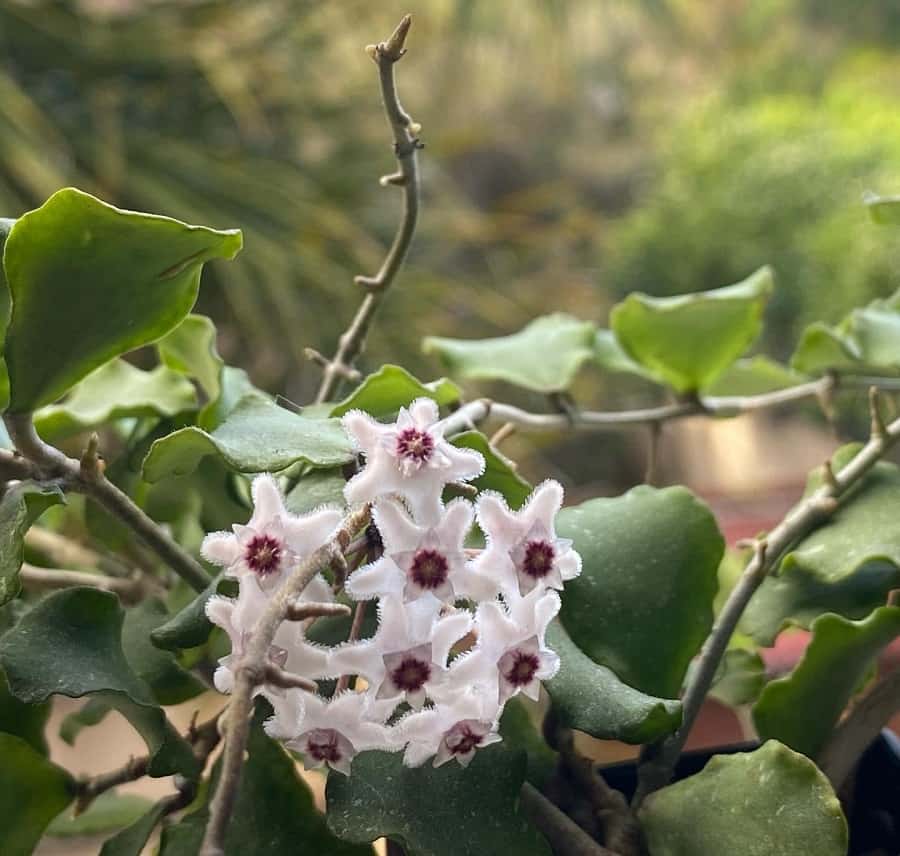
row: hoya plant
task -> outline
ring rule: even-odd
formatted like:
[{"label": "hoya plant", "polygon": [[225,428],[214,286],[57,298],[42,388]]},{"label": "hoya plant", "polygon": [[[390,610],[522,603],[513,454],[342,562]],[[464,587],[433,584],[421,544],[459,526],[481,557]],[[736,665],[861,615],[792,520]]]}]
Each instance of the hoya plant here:
[{"label": "hoya plant", "polygon": [[[399,104],[394,75],[411,24],[407,16],[388,40],[367,48],[378,73],[398,169],[381,180],[403,195],[401,224],[379,272],[356,278],[363,300],[331,357],[308,351],[323,373],[315,401],[284,407],[219,357],[213,322],[192,312],[204,265],[239,253],[241,233],[187,225],[167,217],[120,210],[76,189],[61,189],[37,209],[1,222],[3,338],[0,524],[0,851],[11,856],[32,852],[44,835],[104,834],[103,856],[214,854],[374,854],[434,856],[512,852],[526,856],[695,856],[699,854],[835,856],[867,831],[860,762],[900,703],[900,672],[877,676],[878,655],[900,635],[900,469],[886,457],[900,435],[883,399],[900,387],[900,293],[856,310],[837,325],[815,324],[804,333],[789,367],[748,352],[760,333],[774,278],[765,266],[737,284],[670,299],[633,294],[611,310],[608,325],[553,313],[495,340],[428,338],[424,344],[451,376],[425,383],[393,364],[362,377],[356,366],[368,332],[405,259],[419,214],[419,126]],[[511,431],[588,432],[603,455],[602,431],[649,427],[651,461],[661,425],[687,416],[723,418],[810,399],[829,411],[836,396],[869,391],[869,439],[834,449],[780,524],[728,552],[711,510],[685,487],[640,485],[621,495],[564,505],[564,485],[549,479],[531,486],[498,447]],[[124,716],[146,745],[146,754],[94,776],[77,776],[52,760],[47,738],[74,743],[85,729],[104,730],[110,710]],[[586,410],[570,390],[585,366],[632,374],[658,389],[664,404],[634,411]],[[703,703],[711,696],[738,709],[759,739],[698,764],[681,753]],[[810,630],[811,642],[792,672],[768,682],[760,652],[792,626]],[[599,768],[585,751],[584,735],[640,746],[639,761],[624,771]],[[519,388],[548,405],[538,412],[465,393],[476,379]],[[126,788],[146,776],[170,782],[168,795],[151,803]],[[900,222],[900,202],[876,197],[868,202],[875,221]],[[66,717],[48,724],[54,698],[83,699]],[[171,721],[174,704],[196,711],[185,731]],[[325,773],[324,812],[310,784]]]}]

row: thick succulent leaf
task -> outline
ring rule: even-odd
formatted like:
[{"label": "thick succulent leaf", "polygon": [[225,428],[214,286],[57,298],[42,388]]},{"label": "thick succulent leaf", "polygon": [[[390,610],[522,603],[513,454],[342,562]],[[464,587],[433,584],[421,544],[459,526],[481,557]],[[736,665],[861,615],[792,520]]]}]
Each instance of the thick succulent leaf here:
[{"label": "thick succulent leaf", "polygon": [[651,856],[699,856],[703,854],[726,854],[734,856],[846,856],[848,843],[847,826],[838,801],[826,778],[810,760],[775,741],[769,741],[754,752],[715,756],[700,773],[652,794],[638,813],[646,835]]},{"label": "thick succulent leaf", "polygon": [[152,483],[171,475],[185,475],[194,471],[202,458],[211,455],[217,456],[231,469],[242,473],[277,472],[300,461],[319,467],[330,467],[343,464],[353,459],[354,451],[338,419],[311,419],[280,407],[263,395],[254,392],[244,396],[221,424],[210,433],[194,426],[185,427],[154,442],[143,464],[143,478]]},{"label": "thick succulent leaf", "polygon": [[151,776],[161,776],[179,772],[192,777],[198,770],[190,747],[174,730],[154,700],[150,687],[134,673],[122,649],[122,628],[125,615],[115,595],[90,588],[73,588],[54,593],[44,598],[0,639],[0,663],[5,670],[11,691],[20,701],[30,704],[45,702],[54,693],[76,698],[95,694],[121,712],[142,736],[152,756],[148,771]]},{"label": "thick succulent leaf", "polygon": [[633,744],[650,743],[676,730],[681,723],[681,705],[679,701],[648,696],[622,682],[612,670],[593,661],[575,645],[559,622],[553,622],[548,629],[547,639],[550,647],[559,655],[561,662],[560,669],[556,676],[544,685],[563,724],[600,739],[613,739]]},{"label": "thick succulent leaf", "polygon": [[656,298],[640,293],[631,294],[611,311],[610,325],[624,351],[654,377],[681,393],[707,389],[745,351],[761,331],[763,312],[773,288],[772,271],[765,266],[741,282],[715,290],[672,297]]},{"label": "thick succulent leaf", "polygon": [[[335,837],[326,825],[325,819],[315,807],[312,795],[308,787],[298,774],[294,763],[281,746],[266,736],[259,725],[259,715],[248,740],[249,757],[242,770],[241,784],[225,839],[225,856],[292,856],[299,852],[332,856],[374,856],[372,847],[343,841]],[[208,806],[204,805],[179,823],[165,829],[161,843],[160,856],[196,856],[208,817]],[[213,779],[213,786],[218,778],[218,764]],[[211,785],[207,797],[215,790]]]},{"label": "thick succulent leaf", "polygon": [[305,514],[325,505],[342,508],[346,505],[343,493],[346,480],[341,467],[316,469],[304,473],[296,484],[288,493],[285,498],[286,507],[294,514]]},{"label": "thick succulent leaf", "polygon": [[813,374],[831,370],[854,371],[900,369],[900,290],[887,299],[877,299],[865,307],[851,311],[843,320],[833,327],[820,322],[813,323],[804,332],[792,358],[792,366],[802,372]]},{"label": "thick succulent leaf", "polygon": [[[46,834],[58,838],[67,838],[98,835],[116,831],[133,823],[153,805],[150,800],[133,794],[119,793],[113,789],[102,794],[90,804],[87,810],[75,817],[67,813],[57,816],[48,827]],[[134,856],[140,856],[139,850]]]},{"label": "thick succulent leaf", "polygon": [[472,340],[431,337],[424,340],[424,352],[437,354],[453,375],[469,379],[502,380],[527,389],[545,393],[558,392],[568,388],[582,365],[594,355],[595,325],[564,314],[553,314],[535,319],[519,332],[508,336],[479,340]]},{"label": "thick succulent leaf", "polygon": [[330,775],[326,790],[327,816],[330,829],[342,839],[358,842],[370,842],[384,835],[403,845],[408,856],[457,856],[462,853],[485,854],[514,853],[518,856],[551,856],[549,846],[518,810],[518,796],[527,771],[525,753],[513,751],[501,743],[477,752],[470,765],[465,769],[454,762],[435,768],[429,764],[415,769],[404,767],[401,753],[365,752],[354,758],[351,776]]},{"label": "thick succulent leaf", "polygon": [[169,650],[192,648],[204,644],[212,631],[213,626],[207,617],[205,610],[207,601],[215,594],[223,594],[229,596],[237,596],[237,584],[235,580],[225,578],[223,571],[212,580],[205,590],[197,595],[184,607],[173,616],[150,631],[150,639],[157,648]]},{"label": "thick succulent leaf", "polygon": [[512,509],[519,509],[531,493],[534,488],[518,474],[514,464],[494,447],[490,445],[488,438],[478,431],[467,431],[453,437],[452,442],[457,447],[471,449],[479,452],[485,459],[485,470],[483,474],[471,482],[479,491],[492,490],[502,494]]},{"label": "thick succulent leaf", "polygon": [[9,486],[0,500],[0,605],[5,604],[19,593],[20,585],[18,577],[24,554],[24,536],[28,529],[37,518],[50,506],[65,501],[59,487],[43,485],[32,482],[19,482]]},{"label": "thick succulent leaf", "polygon": [[120,418],[153,416],[170,417],[187,410],[196,408],[197,402],[193,386],[186,378],[162,365],[150,371],[143,371],[121,359],[115,359],[94,371],[72,389],[64,402],[41,408],[35,415],[35,425],[40,435],[47,441],[54,442],[84,430],[91,429]]},{"label": "thick succulent leaf", "polygon": [[756,395],[781,389],[790,388],[809,379],[792,369],[765,356],[755,356],[751,358],[736,360],[707,390],[708,394],[714,396],[735,396]]},{"label": "thick succulent leaf", "polygon": [[66,771],[52,763],[24,740],[14,735],[0,733],[0,828],[2,832],[2,851],[5,856],[30,856],[47,826],[74,798],[75,783]]},{"label": "thick succulent leaf", "polygon": [[113,358],[162,337],[176,327],[189,312],[197,296],[202,265],[213,258],[232,258],[241,248],[241,233],[190,226],[168,218],[120,210],[80,191],[70,188],[55,193],[43,206],[17,219],[6,242],[3,263],[14,305],[4,347],[11,387],[11,410],[28,411],[54,401],[93,370]]},{"label": "thick succulent leaf", "polygon": [[761,657],[757,651],[736,647],[726,651],[718,668],[708,695],[727,705],[736,707],[752,703],[758,698],[766,684],[766,667]]},{"label": "thick succulent leaf", "polygon": [[614,332],[608,329],[599,329],[596,333],[594,344],[594,358],[600,366],[609,371],[634,374],[650,380],[656,380],[655,376],[640,364],[631,358],[619,342]]},{"label": "thick succulent leaf", "polygon": [[522,695],[518,695],[508,700],[505,705],[500,719],[499,730],[505,744],[512,749],[525,751],[527,759],[527,780],[537,788],[543,789],[557,769],[558,753],[549,747],[539,729],[543,714],[542,706]]},{"label": "thick succulent leaf", "polygon": [[179,666],[172,654],[157,647],[151,640],[151,633],[166,623],[171,617],[162,602],[156,598],[149,598],[127,611],[122,630],[122,646],[127,660],[135,674],[149,685],[157,702],[162,705],[175,705],[195,697],[206,690],[205,685],[191,674]]},{"label": "thick succulent leaf", "polygon": [[0,732],[17,736],[23,739],[36,751],[44,755],[48,753],[45,731],[46,724],[50,714],[50,703],[25,704],[10,693],[5,673],[0,669]]},{"label": "thick succulent leaf", "polygon": [[59,731],[60,738],[69,745],[73,745],[81,731],[86,727],[92,727],[100,723],[113,708],[101,695],[93,695],[79,709],[67,715],[60,724]]},{"label": "thick succulent leaf", "polygon": [[880,651],[900,635],[900,607],[886,606],[878,609],[865,619],[855,622],[834,614],[821,615],[812,625],[812,639],[802,659],[791,674],[768,684],[753,709],[754,721],[761,738],[773,738],[811,757],[816,757],[825,744],[848,702],[861,685]]},{"label": "thick succulent leaf", "polygon": [[165,806],[164,802],[158,802],[142,813],[103,844],[99,856],[141,856],[147,843],[165,812]]},{"label": "thick succulent leaf", "polygon": [[[806,627],[823,612],[835,612],[851,618],[861,618],[883,603],[888,591],[900,584],[900,520],[896,513],[900,498],[900,467],[882,460],[873,467],[842,503],[830,519],[809,534],[782,560],[778,575],[766,579],[748,606],[740,627],[762,645],[769,645],[783,625],[793,623]],[[833,458],[834,469],[841,469],[860,447],[849,444],[838,450]],[[819,468],[810,475],[807,494],[821,484],[824,472]]]},{"label": "thick succulent leaf", "polygon": [[683,487],[659,489],[641,485],[620,497],[595,499],[561,511],[556,519],[559,536],[572,539],[583,560],[582,575],[566,584],[561,613],[562,623],[574,643],[595,662],[609,667],[626,684],[654,697],[672,698],[678,695],[686,669],[710,630],[713,618],[712,605],[718,585],[717,570],[724,551],[724,541],[709,508]]},{"label": "thick succulent leaf", "polygon": [[158,353],[163,364],[176,372],[195,379],[202,389],[207,402],[211,404],[219,400],[224,362],[218,353],[216,345],[216,328],[211,319],[203,315],[190,314],[173,331],[157,342]]},{"label": "thick succulent leaf", "polygon": [[403,368],[393,365],[385,365],[378,371],[366,377],[350,395],[331,409],[330,416],[339,417],[354,409],[362,410],[376,417],[389,417],[418,397],[428,397],[434,399],[441,407],[459,401],[461,392],[458,386],[445,378],[424,385]]},{"label": "thick succulent leaf", "polygon": [[876,223],[884,225],[895,225],[900,224],[900,196],[882,196],[872,193],[867,193],[864,197],[864,201],[872,220]]}]

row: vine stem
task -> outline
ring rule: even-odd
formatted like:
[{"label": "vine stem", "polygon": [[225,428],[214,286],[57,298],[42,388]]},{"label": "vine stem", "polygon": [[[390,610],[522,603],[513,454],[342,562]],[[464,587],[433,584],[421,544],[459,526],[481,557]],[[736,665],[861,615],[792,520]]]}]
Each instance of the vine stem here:
[{"label": "vine stem", "polygon": [[668,784],[685,742],[709,690],[722,657],[744,611],[753,595],[771,570],[776,567],[784,553],[815,527],[830,518],[840,506],[840,498],[867,473],[900,438],[900,418],[885,426],[880,414],[877,390],[873,386],[870,391],[870,406],[872,417],[872,431],[869,439],[853,459],[836,473],[826,461],[824,482],[821,486],[792,509],[779,524],[766,535],[755,542],[753,554],[727,599],[700,652],[696,667],[688,681],[682,698],[683,720],[677,732],[647,750],[639,769],[638,787],[633,802],[636,808],[652,792]]},{"label": "vine stem", "polygon": [[98,454],[98,440],[96,434],[91,435],[87,448],[80,461],[68,456],[55,447],[44,442],[37,433],[30,413],[7,413],[4,417],[5,424],[18,453],[11,457],[24,473],[23,462],[29,465],[25,477],[48,481],[58,481],[62,487],[87,495],[130,528],[137,536],[196,591],[204,591],[210,580],[203,567],[122,491],[105,477],[103,463]]},{"label": "vine stem", "polygon": [[567,815],[530,783],[524,782],[520,794],[520,803],[538,830],[552,843],[554,853],[558,856],[619,856],[616,852],[608,849],[597,842]]},{"label": "vine stem", "polygon": [[352,539],[370,521],[370,506],[366,505],[347,515],[334,537],[304,560],[275,592],[258,622],[244,654],[235,667],[234,683],[227,714],[225,742],[222,758],[220,780],[211,804],[209,820],[199,856],[223,856],[226,831],[236,800],[248,737],[253,704],[253,692],[266,678],[269,650],[277,630],[302,592],[318,572],[329,565],[337,554],[344,554]]},{"label": "vine stem", "polygon": [[388,40],[366,49],[378,67],[384,108],[392,132],[398,171],[381,179],[382,186],[399,186],[403,192],[403,209],[400,223],[392,244],[377,274],[373,277],[357,276],[354,281],[367,292],[349,327],[340,337],[336,353],[331,360],[312,358],[322,366],[323,375],[316,399],[317,404],[327,401],[337,392],[343,380],[357,376],[353,365],[364,347],[365,339],[378,309],[406,258],[415,230],[419,208],[419,188],[417,150],[423,146],[417,135],[419,129],[399,102],[394,75],[394,65],[406,53],[405,42],[411,23],[411,16],[406,14]]},{"label": "vine stem", "polygon": [[62,569],[39,567],[23,562],[18,576],[25,587],[41,590],[46,589],[59,589],[80,586],[87,586],[115,593],[126,603],[137,603],[149,594],[161,592],[159,588],[140,574],[130,578],[112,577],[103,574]]}]

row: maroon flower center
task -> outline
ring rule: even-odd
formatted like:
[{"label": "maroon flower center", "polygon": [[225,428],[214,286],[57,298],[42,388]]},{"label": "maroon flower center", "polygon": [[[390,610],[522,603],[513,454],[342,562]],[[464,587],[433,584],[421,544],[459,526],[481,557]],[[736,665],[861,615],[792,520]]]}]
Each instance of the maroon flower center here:
[{"label": "maroon flower center", "polygon": [[555,553],[553,545],[547,541],[535,540],[527,543],[521,569],[523,573],[534,579],[540,579],[546,576],[552,570]]},{"label": "maroon flower center", "polygon": [[448,733],[445,739],[446,744],[451,753],[455,755],[463,755],[467,754],[479,746],[484,736],[477,733],[471,729],[471,727],[463,723],[459,723]]},{"label": "maroon flower center", "polygon": [[505,679],[514,686],[518,687],[527,685],[532,681],[540,666],[539,657],[533,653],[516,649],[512,653],[512,661],[507,667],[504,673]]},{"label": "maroon flower center", "polygon": [[445,556],[433,549],[419,549],[414,556],[409,571],[410,579],[421,588],[428,590],[438,588],[446,582],[449,571],[449,564]]},{"label": "maroon flower center", "polygon": [[399,433],[396,443],[396,452],[398,456],[419,465],[425,463],[430,457],[434,449],[434,441],[430,434],[415,428],[407,428]]},{"label": "maroon flower center", "polygon": [[411,692],[419,690],[428,680],[431,675],[431,667],[429,663],[412,656],[407,656],[391,671],[390,676],[393,683],[400,690]]},{"label": "maroon flower center", "polygon": [[315,729],[308,734],[307,741],[307,753],[313,760],[334,763],[340,761],[341,755],[338,745],[338,733],[332,729]]},{"label": "maroon flower center", "polygon": [[282,545],[278,540],[268,535],[257,535],[252,538],[245,548],[245,560],[250,569],[260,576],[264,577],[274,572],[279,568],[282,556]]}]

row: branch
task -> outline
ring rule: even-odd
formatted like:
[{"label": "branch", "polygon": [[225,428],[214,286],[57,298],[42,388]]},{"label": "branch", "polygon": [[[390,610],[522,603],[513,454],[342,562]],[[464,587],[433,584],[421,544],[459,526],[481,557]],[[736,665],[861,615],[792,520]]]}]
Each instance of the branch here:
[{"label": "branch", "polygon": [[277,629],[287,617],[298,597],[317,573],[331,562],[336,554],[345,552],[354,535],[367,525],[370,518],[370,507],[366,506],[348,514],[334,538],[304,560],[273,595],[257,624],[244,654],[236,665],[231,699],[228,710],[227,728],[219,783],[211,805],[210,816],[200,853],[204,856],[222,856],[226,830],[233,810],[242,769],[249,730],[253,704],[253,690],[266,679],[268,653]]},{"label": "branch", "polygon": [[683,721],[678,731],[655,746],[648,748],[639,771],[639,782],[633,805],[638,806],[648,794],[664,786],[670,781],[675,764],[709,690],[721,659],[744,611],[752,596],[771,570],[777,566],[784,553],[813,529],[829,518],[838,509],[840,498],[867,473],[900,437],[900,419],[896,419],[871,437],[852,460],[808,497],[795,506],[769,534],[756,543],[753,555],[728,598],[699,654],[696,668],[687,682],[682,700]]},{"label": "branch", "polygon": [[316,398],[317,403],[325,402],[336,392],[344,379],[353,376],[353,365],[363,348],[366,336],[379,306],[405,260],[414,234],[419,208],[419,189],[417,159],[417,150],[423,146],[417,136],[419,128],[399,103],[394,77],[394,64],[406,53],[405,43],[412,17],[406,15],[388,40],[368,49],[379,70],[380,84],[386,115],[393,135],[395,156],[398,164],[398,172],[382,178],[382,185],[400,186],[404,201],[401,221],[393,242],[377,274],[373,277],[357,276],[354,281],[365,288],[367,293],[348,329],[341,335],[335,356],[323,366],[323,377]]},{"label": "branch", "polygon": [[817,759],[820,767],[830,780],[835,790],[839,791],[866,749],[877,737],[881,730],[900,709],[900,670],[891,673],[876,684],[870,692],[857,702],[845,719],[837,727]]},{"label": "branch", "polygon": [[199,563],[185,551],[154,521],[148,516],[122,491],[105,477],[103,463],[98,457],[96,435],[92,437],[81,461],[69,457],[58,449],[44,442],[37,434],[30,413],[6,413],[4,418],[9,434],[19,453],[31,463],[34,476],[50,480],[60,479],[66,488],[89,496],[124,523],[166,564],[198,592],[203,591],[209,583],[209,577]]},{"label": "branch", "polygon": [[77,568],[94,568],[113,577],[128,577],[131,571],[114,558],[101,554],[79,542],[58,533],[39,526],[31,526],[24,536],[26,545],[44,556],[54,564],[60,566],[73,566]]},{"label": "branch", "polygon": [[39,567],[23,562],[19,575],[21,581],[26,588],[40,589],[60,589],[81,586],[86,586],[116,593],[125,603],[137,603],[156,588],[140,574],[130,578],[116,578],[97,573]]},{"label": "branch", "polygon": [[521,805],[539,831],[549,840],[556,856],[617,856],[619,855],[596,842],[577,824],[528,782],[524,782],[520,794]]}]

